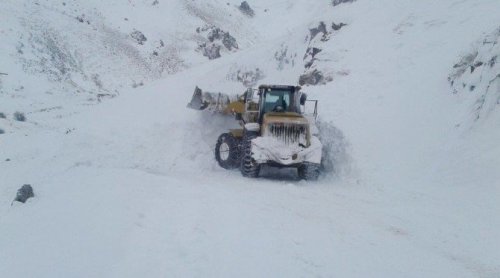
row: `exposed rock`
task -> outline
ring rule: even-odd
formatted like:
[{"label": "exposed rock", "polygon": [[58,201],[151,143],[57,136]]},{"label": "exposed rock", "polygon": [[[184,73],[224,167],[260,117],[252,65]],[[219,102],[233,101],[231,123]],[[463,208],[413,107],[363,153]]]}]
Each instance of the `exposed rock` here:
[{"label": "exposed rock", "polygon": [[324,38],[325,37],[326,37],[328,33],[326,26],[326,25],[322,20],[317,27],[310,29],[310,41],[311,41],[315,38],[317,34],[322,33]]},{"label": "exposed rock", "polygon": [[335,6],[345,3],[351,3],[357,0],[332,0],[332,5]]},{"label": "exposed rock", "polygon": [[213,42],[216,40],[221,40],[222,38],[223,31],[219,28],[215,27],[208,29],[207,39],[211,42]]},{"label": "exposed rock", "polygon": [[304,67],[307,69],[311,67],[316,60],[315,56],[322,51],[322,49],[315,47],[310,47],[306,50],[306,54],[305,54],[303,59],[305,62]]},{"label": "exposed rock", "polygon": [[77,20],[82,23],[86,22],[89,26],[90,25],[90,21],[85,19],[85,14],[83,14],[81,15],[76,17]]},{"label": "exposed rock", "polygon": [[[305,71],[299,78],[299,83],[302,85],[313,85],[324,84],[333,80],[333,77],[330,75],[326,76],[322,71],[318,70],[315,62],[321,60],[316,56],[323,51],[323,46],[324,42],[328,41],[334,33],[348,24],[342,23],[337,24],[333,21],[330,27],[322,21],[317,25],[319,26],[309,29],[310,33],[308,37],[309,41],[309,45],[305,53],[303,58]],[[332,71],[331,69],[327,71]],[[321,35],[320,37],[317,35]]]},{"label": "exposed rock", "polygon": [[314,70],[306,72],[299,77],[299,85],[303,86],[304,85],[316,85],[325,84],[329,82],[333,81],[333,78],[329,76],[324,75],[323,72],[320,71],[316,69],[314,69]]},{"label": "exposed rock", "polygon": [[491,58],[488,63],[489,67],[492,68],[495,66],[497,60],[497,56],[495,56]]},{"label": "exposed rock", "polygon": [[331,26],[334,31],[337,31],[341,29],[343,27],[348,25],[344,23],[336,24],[333,22],[332,21],[332,26]]},{"label": "exposed rock", "polygon": [[288,48],[285,44],[281,44],[281,49],[275,52],[274,57],[275,59],[278,63],[277,69],[279,70],[283,70],[286,64],[287,65],[291,65],[293,68],[295,65],[295,58],[297,57],[297,53],[293,53],[288,54]]},{"label": "exposed rock", "polygon": [[16,196],[14,200],[19,202],[24,203],[28,200],[27,199],[34,197],[34,194],[32,186],[29,184],[24,184],[17,192]]},{"label": "exposed rock", "polygon": [[99,74],[92,74],[91,77],[91,79],[94,83],[98,89],[102,90],[103,88],[103,84]]},{"label": "exposed rock", "polygon": [[229,50],[238,49],[238,45],[235,38],[228,33],[224,33],[222,39],[222,44]]},{"label": "exposed rock", "polygon": [[251,8],[247,1],[244,1],[240,4],[239,9],[240,11],[246,15],[253,17],[255,14],[254,10]]},{"label": "exposed rock", "polygon": [[206,42],[200,43],[198,49],[201,50],[202,54],[207,57],[211,60],[221,57],[220,53],[222,48],[223,47],[229,51],[234,51],[238,49],[238,45],[236,39],[227,32],[219,28],[214,26],[206,25],[206,26],[197,28],[196,31],[199,35],[200,34],[206,33]]},{"label": "exposed rock", "polygon": [[83,14],[81,15],[76,17],[77,20],[82,23],[85,21],[85,15]]},{"label": "exposed rock", "polygon": [[236,67],[233,67],[233,68],[227,76],[227,79],[230,80],[240,82],[246,87],[248,88],[256,86],[258,81],[264,78],[265,76],[263,72],[263,71],[258,68],[253,69],[249,70],[241,69],[236,69]]},{"label": "exposed rock", "polygon": [[104,99],[110,99],[116,97],[116,94],[104,93],[100,93],[102,94],[97,94],[97,101],[100,102]]},{"label": "exposed rock", "polygon": [[471,73],[473,73],[475,69],[483,65],[483,62],[479,61],[474,64],[470,66]]},{"label": "exposed rock", "polygon": [[16,111],[13,115],[14,120],[23,122],[26,121],[26,118],[24,114],[25,113],[19,112]]},{"label": "exposed rock", "polygon": [[144,86],[144,82],[142,81],[139,82],[133,81],[132,88],[137,88],[143,86]]},{"label": "exposed rock", "polygon": [[207,29],[202,29],[198,28],[197,31],[199,33],[205,30],[208,31],[207,38],[210,42],[219,41],[221,41],[224,46],[229,50],[236,49],[238,49],[238,45],[235,38],[231,36],[229,32],[226,32],[217,27],[213,26],[212,26]]},{"label": "exposed rock", "polygon": [[143,45],[147,40],[146,36],[141,32],[137,30],[135,30],[129,34],[135,40],[136,40],[138,44]]},{"label": "exposed rock", "polygon": [[469,117],[471,125],[481,118],[485,118],[498,108],[500,101],[500,65],[496,63],[497,58],[500,53],[500,28],[497,28],[495,31],[485,36],[485,38],[476,42],[472,50],[467,54],[462,56],[458,63],[455,64],[451,73],[448,77],[453,93],[458,95],[473,96],[468,99],[475,101],[471,105],[470,117]]},{"label": "exposed rock", "polygon": [[203,56],[210,58],[208,59],[211,60],[216,59],[221,57],[220,52],[220,50],[221,46],[213,43],[211,43],[205,44],[207,43],[200,45],[201,50],[202,48]]}]

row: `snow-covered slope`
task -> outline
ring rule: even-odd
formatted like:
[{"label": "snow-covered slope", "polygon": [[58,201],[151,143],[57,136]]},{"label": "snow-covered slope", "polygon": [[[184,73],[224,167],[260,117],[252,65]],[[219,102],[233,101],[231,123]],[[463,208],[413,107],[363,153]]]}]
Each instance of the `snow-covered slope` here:
[{"label": "snow-covered slope", "polygon": [[[500,3],[496,0],[471,0],[415,1],[405,0],[355,1],[333,6],[331,1],[248,1],[255,15],[240,12],[240,1],[161,0],[157,1],[4,1],[0,10],[0,73],[0,102],[0,130],[0,225],[0,277],[191,277],[238,276],[291,277],[500,277],[500,217],[500,129],[498,59]],[[304,89],[312,99],[318,99],[322,134],[331,150],[332,168],[317,182],[296,181],[292,172],[280,171],[255,180],[241,177],[238,171],[222,170],[212,158],[216,137],[235,121],[185,108],[195,86],[212,91],[240,94],[245,87],[265,83],[296,83],[305,82]],[[11,201],[22,184],[32,184],[36,195],[25,204]],[[219,48],[221,58],[211,59],[205,54]],[[25,114],[25,121],[14,120],[16,110]],[[213,37],[216,27],[221,37]]]}]

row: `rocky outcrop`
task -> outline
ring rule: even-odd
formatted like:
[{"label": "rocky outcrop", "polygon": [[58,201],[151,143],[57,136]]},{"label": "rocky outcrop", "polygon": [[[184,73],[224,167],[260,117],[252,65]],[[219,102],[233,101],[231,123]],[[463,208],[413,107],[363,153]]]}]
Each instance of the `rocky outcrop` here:
[{"label": "rocky outcrop", "polygon": [[223,48],[228,51],[235,51],[239,49],[236,39],[227,32],[217,27],[208,25],[206,26],[197,28],[196,31],[199,34],[203,36],[204,41],[199,43],[198,49],[203,55],[211,60],[221,57],[221,51]]},{"label": "rocky outcrop", "polygon": [[473,121],[477,121],[482,118],[486,118],[493,110],[498,109],[500,102],[500,66],[499,62],[500,52],[500,27],[480,41],[478,41],[470,52],[462,56],[458,62],[454,65],[451,73],[448,77],[453,94],[457,95],[472,102],[472,107],[471,112]]}]

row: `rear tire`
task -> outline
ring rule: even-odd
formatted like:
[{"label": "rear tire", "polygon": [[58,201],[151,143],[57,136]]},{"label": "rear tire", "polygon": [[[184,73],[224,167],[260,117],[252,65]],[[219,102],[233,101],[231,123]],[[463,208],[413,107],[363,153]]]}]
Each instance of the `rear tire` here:
[{"label": "rear tire", "polygon": [[258,132],[245,130],[244,133],[242,147],[242,155],[240,167],[241,172],[244,177],[257,178],[259,174],[260,169],[260,165],[252,157],[252,152],[251,148],[252,148],[251,140],[258,137]]},{"label": "rear tire", "polygon": [[314,181],[317,180],[320,174],[320,165],[318,164],[304,163],[304,164],[298,167],[298,174],[301,180],[302,179],[310,181]]},{"label": "rear tire", "polygon": [[219,136],[215,148],[215,157],[218,163],[222,168],[227,169],[233,169],[239,167],[240,163],[240,151],[239,140],[229,133],[224,133]]}]

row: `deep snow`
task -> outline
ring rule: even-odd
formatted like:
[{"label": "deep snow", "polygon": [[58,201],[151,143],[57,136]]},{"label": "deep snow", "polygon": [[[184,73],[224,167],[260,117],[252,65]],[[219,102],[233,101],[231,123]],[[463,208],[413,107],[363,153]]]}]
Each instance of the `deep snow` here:
[{"label": "deep snow", "polygon": [[[448,79],[457,69],[453,67],[473,51],[482,53],[478,57],[494,57],[500,50],[481,45],[499,29],[500,3],[496,0],[357,1],[332,7],[329,2],[248,0],[256,15],[251,18],[238,11],[239,2],[162,0],[155,6],[152,1],[41,1],[5,1],[0,12],[0,60],[0,83],[0,110],[7,118],[0,118],[0,183],[0,277],[180,277],[190,276],[299,277],[500,277],[500,144],[500,112],[493,98],[500,96],[500,80],[493,81],[486,110],[477,121],[475,107],[486,85],[474,75],[459,76],[479,89],[455,92]],[[240,173],[219,168],[212,156],[217,136],[236,123],[231,119],[191,110],[185,107],[196,85],[207,90],[241,94],[245,86],[234,77],[240,72],[262,72],[256,83],[297,83],[307,61],[302,60],[309,46],[322,48],[312,66],[334,79],[327,84],[303,88],[312,99],[318,99],[323,139],[333,148],[333,170],[316,182],[297,181],[286,172],[254,180],[241,177]],[[240,48],[235,51],[222,50],[221,58],[209,61],[197,47],[204,40],[195,30],[207,24],[220,27],[235,37]],[[11,203],[18,188],[27,183],[32,185],[36,195],[25,204]],[[316,27],[323,20],[330,32],[328,41],[308,37],[310,28]],[[488,82],[498,74],[498,66],[487,68],[480,69]],[[148,39],[140,46],[128,35],[138,29]],[[11,117],[15,111],[25,112],[28,121],[18,122]],[[162,40],[167,47],[156,57],[151,56]],[[337,31],[331,30],[331,22],[348,24]]]}]

